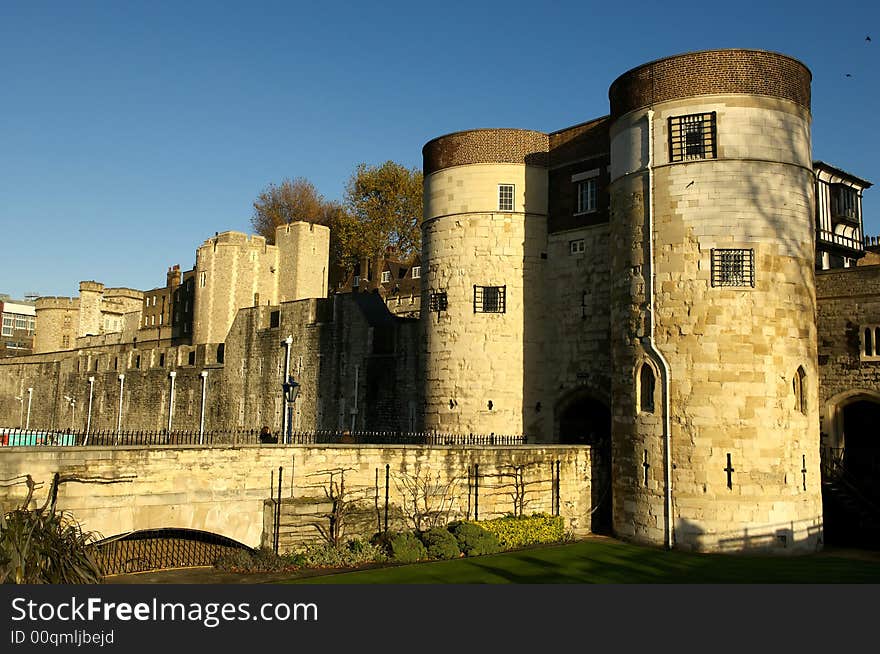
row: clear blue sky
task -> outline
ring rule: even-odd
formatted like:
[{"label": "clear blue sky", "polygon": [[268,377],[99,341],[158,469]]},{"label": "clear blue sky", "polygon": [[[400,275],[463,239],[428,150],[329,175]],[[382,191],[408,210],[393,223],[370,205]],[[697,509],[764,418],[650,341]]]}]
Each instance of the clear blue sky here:
[{"label": "clear blue sky", "polygon": [[[310,179],[327,198],[341,199],[345,183],[359,161],[373,164],[392,159],[409,167],[421,165],[421,146],[433,137],[456,130],[485,127],[515,127],[551,131],[608,113],[607,87],[620,73],[649,60],[692,50],[735,47],[767,49],[791,55],[806,63],[813,73],[813,155],[880,185],[880,8],[867,2],[772,1],[725,3],[685,2],[456,2],[388,2],[379,3],[3,2],[0,6],[0,176],[0,291],[18,298],[31,291],[44,295],[76,295],[80,279],[145,289],[163,286],[168,265],[193,266],[195,247],[219,230],[250,231],[251,203],[266,184],[300,176]],[[866,232],[880,235],[880,187],[866,191]]]}]

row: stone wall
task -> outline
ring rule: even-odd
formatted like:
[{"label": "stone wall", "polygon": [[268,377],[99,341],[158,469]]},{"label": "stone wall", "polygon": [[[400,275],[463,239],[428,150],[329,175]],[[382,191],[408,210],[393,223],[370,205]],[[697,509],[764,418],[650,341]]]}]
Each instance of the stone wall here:
[{"label": "stone wall", "polygon": [[267,244],[264,237],[233,232],[224,232],[206,241],[197,249],[195,271],[195,305],[192,343],[215,343],[224,341],[239,309],[253,306],[277,303],[278,278],[280,274],[278,248]]},{"label": "stone wall", "polygon": [[[612,327],[614,426],[615,532],[626,539],[662,543],[666,516],[663,369],[645,340],[649,332],[649,276],[654,275],[656,346],[668,362],[674,531],[676,547],[700,550],[777,549],[781,551],[810,551],[820,546],[822,518],[819,467],[812,187],[808,111],[794,102],[766,97],[719,95],[656,104],[653,120],[653,181],[647,171],[650,114],[645,110],[626,114],[612,126]],[[718,157],[670,164],[666,120],[671,116],[716,111]],[[712,281],[712,249],[743,248],[754,252],[754,282],[719,288]],[[646,364],[656,379],[651,411],[640,403],[640,374]],[[804,406],[798,407],[792,383],[800,368],[804,374]],[[644,230],[652,213],[654,226],[652,235]],[[648,259],[649,239],[653,240],[654,261]]]},{"label": "stone wall", "polygon": [[[516,479],[522,483],[525,514],[555,511],[553,482],[558,461],[559,481],[559,511],[571,531],[580,536],[590,532],[590,449],[586,447],[542,446],[496,447],[285,446],[203,447],[194,446],[163,449],[140,447],[98,448],[11,448],[0,455],[0,478],[8,479],[27,474],[43,485],[30,506],[43,505],[53,473],[121,483],[64,483],[58,491],[58,508],[69,512],[88,530],[110,536],[138,529],[174,527],[200,529],[228,536],[253,547],[269,543],[269,529],[264,529],[264,501],[277,496],[279,466],[282,470],[282,500],[323,500],[332,478],[337,483],[344,477],[345,496],[369,518],[361,521],[366,537],[377,530],[376,498],[377,480],[384,514],[385,470],[388,465],[391,528],[405,527],[414,496],[406,487],[426,483],[448,492],[449,502],[442,502],[434,495],[427,499],[429,510],[449,510],[449,518],[473,517],[478,506],[480,519],[490,519],[513,511]],[[0,487],[0,504],[5,511],[19,506],[26,494],[24,485]],[[475,489],[474,474],[478,464],[479,490]],[[326,526],[327,518],[316,515],[314,521]],[[317,541],[319,534],[314,527],[308,535]]]},{"label": "stone wall", "polygon": [[[291,335],[290,373],[302,386],[292,422],[294,429],[350,429],[384,431],[411,431],[421,428],[418,321],[393,318],[377,294],[346,294],[323,300],[309,300],[241,309],[225,343],[173,346],[166,342],[109,344],[66,352],[13,358],[0,362],[0,426],[18,427],[22,420],[19,398],[27,388],[33,388],[30,427],[42,429],[84,429],[87,424],[89,377],[94,377],[91,422],[92,430],[115,430],[119,414],[120,388],[122,393],[122,430],[157,430],[167,428],[170,405],[170,372],[176,372],[172,430],[198,430],[201,416],[202,371],[207,371],[205,429],[210,430],[233,427],[281,429],[281,392],[286,354],[284,340]],[[74,407],[64,396],[76,398]],[[223,362],[217,361],[222,344]]]},{"label": "stone wall", "polygon": [[[538,403],[548,407],[553,401],[544,394],[544,302],[546,298],[544,276],[547,254],[547,170],[522,164],[499,163],[462,165],[443,169],[426,176],[422,266],[423,291],[421,320],[426,342],[424,387],[426,428],[444,431],[527,435],[538,440],[550,439],[548,414],[534,411]],[[504,312],[484,312],[476,310],[475,287],[504,287],[505,303]],[[499,184],[514,185],[513,211],[499,212]],[[443,311],[430,311],[430,295],[435,292],[446,292],[447,304]]]},{"label": "stone wall", "polygon": [[871,396],[876,401],[880,401],[880,356],[864,356],[863,332],[866,326],[880,326],[880,266],[876,265],[816,272],[816,281],[818,304],[818,358],[820,375],[819,402],[822,412],[822,431],[823,445],[837,447],[842,446],[842,416],[840,411],[846,401],[861,396]]}]

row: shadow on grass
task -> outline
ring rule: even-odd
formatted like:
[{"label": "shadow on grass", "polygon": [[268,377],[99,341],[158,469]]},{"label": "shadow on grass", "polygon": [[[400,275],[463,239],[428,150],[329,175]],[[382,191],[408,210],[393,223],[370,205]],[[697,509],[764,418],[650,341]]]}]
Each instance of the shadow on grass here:
[{"label": "shadow on grass", "polygon": [[591,539],[572,544],[539,548],[488,556],[409,565],[303,579],[293,579],[286,583],[382,584],[504,584],[577,584],[678,583],[689,584],[712,583],[880,583],[880,561],[830,555],[825,553],[783,558],[770,556],[702,554],[662,550],[621,543],[610,539]]}]

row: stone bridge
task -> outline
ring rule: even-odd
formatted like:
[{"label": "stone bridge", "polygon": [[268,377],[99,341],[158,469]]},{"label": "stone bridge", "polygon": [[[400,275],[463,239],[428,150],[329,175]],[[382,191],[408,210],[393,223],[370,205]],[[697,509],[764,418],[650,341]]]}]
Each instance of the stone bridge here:
[{"label": "stone bridge", "polygon": [[[77,519],[85,529],[107,537],[142,529],[169,528],[196,529],[220,534],[253,547],[269,543],[263,517],[265,501],[278,496],[278,470],[282,467],[281,499],[325,498],[333,482],[344,481],[346,497],[377,508],[384,500],[387,469],[389,502],[405,516],[414,499],[437,503],[445,492],[451,518],[471,516],[478,501],[480,520],[513,512],[518,497],[526,514],[559,511],[575,535],[590,532],[591,504],[591,449],[583,446],[541,445],[497,446],[307,445],[261,445],[257,446],[7,447],[0,448],[0,504],[5,512],[20,507],[28,492],[21,476],[30,475],[40,485],[29,507],[39,507],[45,502],[54,473],[71,480],[60,485],[57,506]],[[424,497],[415,498],[412,488],[422,488]]]}]

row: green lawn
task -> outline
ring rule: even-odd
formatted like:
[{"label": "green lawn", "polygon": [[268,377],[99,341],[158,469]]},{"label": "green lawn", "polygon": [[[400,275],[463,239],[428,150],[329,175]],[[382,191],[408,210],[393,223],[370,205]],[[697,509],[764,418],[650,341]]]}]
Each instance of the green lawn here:
[{"label": "green lawn", "polygon": [[538,548],[489,556],[407,565],[289,580],[283,583],[360,584],[407,584],[586,583],[880,583],[880,556],[859,558],[833,552],[791,557],[695,554],[661,550],[622,543],[611,539],[592,539],[571,544]]}]

